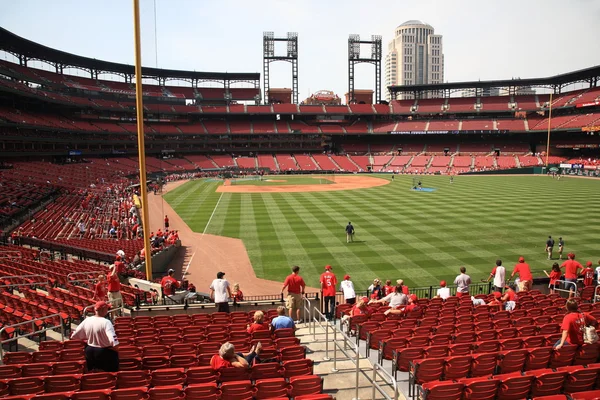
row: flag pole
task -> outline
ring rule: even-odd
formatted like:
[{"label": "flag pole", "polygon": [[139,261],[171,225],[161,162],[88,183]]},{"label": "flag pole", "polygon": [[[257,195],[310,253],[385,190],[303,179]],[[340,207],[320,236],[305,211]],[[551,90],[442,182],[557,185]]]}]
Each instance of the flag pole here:
[{"label": "flag pole", "polygon": [[145,258],[146,279],[152,282],[152,256],[150,244],[149,230],[149,221],[148,196],[146,180],[145,148],[142,88],[141,57],[140,11],[139,4],[139,0],[133,0],[134,28],[135,71],[136,87],[136,114],[138,145],[139,171],[140,179],[140,191],[142,207],[142,221]]},{"label": "flag pole", "polygon": [[550,148],[550,136],[551,128],[552,108],[552,104],[553,94],[551,91],[550,95],[549,104],[549,114],[547,132],[547,138],[546,157],[545,164],[546,168],[548,168],[548,164]]}]

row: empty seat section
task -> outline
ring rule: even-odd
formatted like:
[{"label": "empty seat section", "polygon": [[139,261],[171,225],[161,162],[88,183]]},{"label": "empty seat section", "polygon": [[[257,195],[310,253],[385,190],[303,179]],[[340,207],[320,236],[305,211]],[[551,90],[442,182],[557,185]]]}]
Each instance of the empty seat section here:
[{"label": "empty seat section", "polygon": [[467,97],[465,98],[448,98],[448,105],[447,112],[453,113],[458,112],[467,112],[475,110],[475,106],[476,98]]},{"label": "empty seat section", "polygon": [[[357,121],[350,125],[344,127],[347,133],[368,133],[369,128],[367,122],[361,121]],[[320,127],[323,128],[323,126]]]},{"label": "empty seat section", "polygon": [[494,125],[493,120],[485,120],[487,119],[477,120],[463,119],[462,121],[461,130],[465,131],[476,130],[494,130]]},{"label": "empty seat section", "polygon": [[485,111],[508,111],[509,109],[510,96],[490,96],[488,97],[481,97],[480,100],[481,107],[480,110]]},{"label": "empty seat section", "polygon": [[261,154],[257,156],[259,169],[260,168],[267,168],[272,171],[277,171],[277,168],[273,155],[269,154]]},{"label": "empty seat section", "polygon": [[496,160],[498,167],[501,169],[515,168],[516,166],[516,161],[514,156],[498,156]]},{"label": "empty seat section", "polygon": [[315,154],[314,153],[313,158],[320,167],[322,170],[331,171],[336,171],[340,170],[334,163],[331,159],[330,156],[323,154]]},{"label": "empty seat section", "polygon": [[388,155],[386,156],[373,156],[373,168],[375,172],[383,172],[384,170],[384,166],[386,166],[390,161],[393,157]]},{"label": "empty seat section", "polygon": [[348,107],[349,106],[344,106],[326,105],[325,108],[326,113],[329,114],[341,115],[348,114],[350,111]]},{"label": "empty seat section", "polygon": [[253,133],[259,133],[257,134],[266,133],[275,133],[275,124],[272,122],[254,122],[252,123],[253,129]]},{"label": "empty seat section", "polygon": [[273,110],[271,105],[260,105],[262,106],[247,105],[246,108],[248,114],[272,114]]},{"label": "empty seat section", "polygon": [[351,159],[360,167],[362,171],[367,171],[367,167],[371,164],[369,156],[361,156],[353,155],[355,156],[351,156]]},{"label": "empty seat section", "polygon": [[256,169],[256,158],[254,157],[237,157],[235,160],[239,168],[244,169]]},{"label": "empty seat section", "polygon": [[311,156],[307,155],[295,154],[294,156],[298,165],[299,166],[301,170],[305,170],[310,171],[318,170],[318,168],[315,164]]},{"label": "empty seat section", "polygon": [[227,127],[227,123],[225,121],[209,120],[203,120],[202,123],[206,129],[207,133],[213,134],[228,133]]},{"label": "empty seat section", "polygon": [[235,165],[233,158],[229,155],[212,155],[211,157],[214,162],[219,168],[234,167]]},{"label": "empty seat section", "polygon": [[454,131],[458,130],[459,126],[459,121],[457,120],[431,120],[427,128],[428,131]]},{"label": "empty seat section", "polygon": [[358,172],[359,170],[360,169],[345,156],[336,155],[332,155],[331,157],[335,162],[336,164],[340,166],[341,170],[346,171],[354,172]]},{"label": "empty seat section", "polygon": [[397,125],[395,130],[400,132],[407,131],[413,131],[420,132],[425,131],[426,125],[427,125],[427,121],[398,121]]},{"label": "empty seat section", "polygon": [[344,151],[349,154],[364,154],[368,152],[368,144],[362,143],[344,143],[343,146]]},{"label": "empty seat section", "polygon": [[218,167],[208,156],[204,155],[187,155],[186,158],[203,169],[213,169]]},{"label": "empty seat section", "polygon": [[251,123],[246,121],[230,121],[229,124],[229,131],[233,134],[247,134],[251,132]]},{"label": "empty seat section", "polygon": [[444,99],[419,99],[418,104],[417,113],[422,114],[437,114],[443,112],[442,106],[447,101]]},{"label": "empty seat section", "polygon": [[373,105],[369,104],[350,104],[349,106],[352,113],[355,114],[373,114],[374,112]]},{"label": "empty seat section", "polygon": [[378,123],[373,123],[373,132],[376,133],[385,133],[394,131],[396,127],[397,122],[376,122]]},{"label": "empty seat section", "polygon": [[293,157],[287,154],[277,154],[276,156],[277,162],[281,171],[299,170],[299,169]]}]

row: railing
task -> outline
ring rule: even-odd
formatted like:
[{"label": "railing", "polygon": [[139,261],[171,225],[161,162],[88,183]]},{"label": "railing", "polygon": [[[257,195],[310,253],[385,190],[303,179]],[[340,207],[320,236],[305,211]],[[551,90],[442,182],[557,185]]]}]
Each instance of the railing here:
[{"label": "railing", "polygon": [[10,284],[4,284],[0,285],[0,288],[7,287],[12,287],[10,288],[17,287],[26,286],[45,285],[50,286],[51,284],[49,279],[46,275],[40,274],[34,274],[30,275],[18,275],[6,276],[0,277],[0,282],[5,280],[16,279],[24,279],[36,277],[42,277],[44,280],[40,282],[18,283]]},{"label": "railing", "polygon": [[[69,273],[67,276],[67,282],[74,284],[75,284],[79,282],[84,282],[95,281],[97,280],[97,276],[106,273],[103,271],[91,271],[87,272],[77,272]],[[87,276],[88,276],[92,274],[97,274],[95,278],[93,278],[75,279],[71,280],[71,277],[80,275]]]},{"label": "railing", "polygon": [[555,281],[555,291],[569,293],[569,296],[578,296],[577,285],[575,282],[572,282],[564,280],[559,280]]},{"label": "railing", "polygon": [[[123,305],[123,303],[122,299],[116,299],[114,300],[106,301],[106,302],[111,304],[111,306],[116,305],[118,305],[118,307],[110,308],[108,312],[109,317],[111,313],[119,313],[119,315],[122,315]],[[94,308],[95,304],[94,305],[90,305],[84,308],[82,312],[82,319],[85,319],[90,312],[89,310]]]},{"label": "railing", "polygon": [[[395,400],[399,398],[399,391],[398,384],[391,374],[386,371],[383,367],[376,363],[373,365],[372,388],[372,399],[375,399],[376,391],[378,391],[385,399],[390,400]],[[377,381],[378,377],[382,379],[392,386],[394,393],[392,398],[384,391],[384,387],[380,385]]]},{"label": "railing", "polygon": [[[309,334],[310,334],[311,326],[311,303],[309,299],[303,295],[302,299],[303,303],[303,321],[307,321],[307,325],[309,330]],[[315,327],[314,322],[312,325],[313,333],[315,329]],[[308,318],[307,316],[308,313]]]},{"label": "railing", "polygon": [[20,251],[0,251],[0,259],[15,259],[22,258],[22,255]]},{"label": "railing", "polygon": [[[32,332],[24,335],[15,335],[15,337],[0,341],[0,360],[4,359],[3,358],[4,352],[3,346],[7,343],[17,342],[19,339],[39,335],[46,332],[46,331],[53,330],[60,328],[61,337],[61,341],[64,341],[65,333],[65,321],[61,313],[55,313],[57,314],[52,314],[15,324],[7,326],[2,327],[0,330],[0,338],[9,329],[24,325],[31,324],[33,329],[32,328]],[[57,316],[60,318],[60,326],[56,326],[46,327],[42,329],[38,330],[35,329],[35,322],[49,319]]]}]

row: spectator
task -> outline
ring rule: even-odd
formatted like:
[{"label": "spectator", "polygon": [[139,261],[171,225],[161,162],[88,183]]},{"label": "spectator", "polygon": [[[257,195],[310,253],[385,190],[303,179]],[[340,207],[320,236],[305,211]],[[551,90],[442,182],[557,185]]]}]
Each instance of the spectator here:
[{"label": "spectator", "polygon": [[224,279],[225,272],[217,272],[217,279],[213,280],[209,288],[210,290],[210,297],[215,303],[218,312],[229,312],[229,306],[228,299],[232,297],[231,289],[228,281]]},{"label": "spectator", "polygon": [[71,340],[86,340],[85,355],[88,372],[95,372],[100,371],[109,372],[117,372],[119,368],[119,358],[118,349],[119,343],[113,325],[106,317],[110,306],[105,301],[98,301],[94,307],[95,315],[87,318],[82,321],[72,335]]},{"label": "spectator", "polygon": [[141,264],[140,250],[135,255],[132,261],[132,265],[135,267],[136,267]]},{"label": "spectator", "polygon": [[243,296],[243,292],[241,291],[239,283],[237,283],[233,285],[233,289],[232,296],[235,302],[240,302],[244,300]]},{"label": "spectator", "polygon": [[556,293],[556,281],[560,279],[561,275],[561,271],[558,263],[555,262],[552,267],[551,273],[549,275],[544,269],[544,273],[550,278],[549,287],[551,295],[552,294]]},{"label": "spectator", "polygon": [[586,326],[597,326],[597,322],[594,317],[587,313],[583,313],[578,310],[578,303],[573,299],[568,299],[565,305],[567,312],[562,321],[561,327],[562,333],[561,339],[553,346],[558,350],[566,344],[569,345],[576,345],[576,346],[584,344],[584,332]]},{"label": "spectator", "polygon": [[302,303],[302,297],[304,293],[306,285],[302,277],[299,276],[300,267],[294,266],[292,269],[292,274],[286,277],[281,291],[282,295],[284,291],[287,287],[288,293],[286,305],[289,310],[289,317],[293,318],[295,310],[296,319],[295,323],[297,324],[301,322],[300,316]]},{"label": "spectator", "polygon": [[447,285],[445,280],[441,280],[443,281],[440,281],[440,287],[437,291],[436,297],[442,298],[444,300],[451,296],[450,291],[450,289],[446,287]]},{"label": "spectator", "polygon": [[239,368],[250,368],[255,360],[259,360],[259,355],[262,349],[261,343],[259,342],[251,348],[249,353],[245,354],[236,352],[233,344],[226,342],[220,347],[219,354],[212,357],[210,361],[210,365],[212,369],[217,371],[222,368],[234,367]]},{"label": "spectator", "polygon": [[385,296],[395,292],[395,286],[392,286],[391,284],[391,280],[387,279],[386,282],[385,286],[383,287],[384,295]]},{"label": "spectator", "polygon": [[346,304],[355,304],[356,300],[356,296],[353,283],[350,279],[351,279],[349,275],[345,275],[343,280],[340,285],[340,288],[343,293]]},{"label": "spectator", "polygon": [[404,285],[404,281],[402,279],[398,279],[396,282],[397,286],[402,286],[402,292],[406,295],[408,296],[409,294],[409,290],[408,286]]},{"label": "spectator", "polygon": [[169,229],[169,219],[167,215],[165,215],[164,221],[165,231],[168,231]]},{"label": "spectator", "polygon": [[286,311],[285,307],[279,306],[277,309],[278,316],[272,319],[271,324],[274,330],[279,329],[286,328],[290,328],[295,329],[295,323],[291,317],[285,315]]},{"label": "spectator", "polygon": [[348,314],[343,316],[341,320],[342,327],[349,324],[351,318],[360,315],[369,315],[368,305],[369,301],[369,297],[361,297],[358,301],[353,307]]},{"label": "spectator", "polygon": [[109,269],[108,282],[108,299],[111,306],[116,308],[121,307],[122,303],[122,295],[120,291],[121,284],[114,265],[111,265]]},{"label": "spectator", "polygon": [[80,237],[83,238],[85,236],[86,228],[85,224],[83,220],[80,220],[78,225]]},{"label": "spectator", "polygon": [[94,287],[94,291],[93,300],[100,301],[106,301],[107,291],[105,277],[102,273],[97,278],[98,280]]},{"label": "spectator", "polygon": [[600,283],[600,260],[598,260],[598,265],[595,270],[596,274],[596,278],[599,285]]},{"label": "spectator", "polygon": [[259,310],[254,313],[253,318],[254,322],[249,325],[247,331],[250,334],[257,331],[269,330],[269,325],[265,323],[264,322],[264,314],[263,312]]},{"label": "spectator", "polygon": [[368,291],[370,294],[371,299],[378,300],[382,298],[382,294],[381,281],[377,278],[373,280],[373,284],[369,285]]},{"label": "spectator", "polygon": [[493,279],[493,290],[496,292],[502,292],[505,285],[505,276],[506,272],[505,267],[502,266],[502,260],[496,260],[496,265],[491,272],[489,278],[483,282],[488,282]]},{"label": "spectator", "polygon": [[337,279],[335,275],[332,271],[332,267],[328,264],[325,268],[325,272],[321,274],[320,280],[323,299],[324,305],[324,314],[328,320],[333,320],[334,315],[335,311],[335,295],[336,291]]},{"label": "spectator", "polygon": [[173,296],[178,288],[182,285],[173,276],[175,271],[173,269],[169,269],[167,275],[162,278],[161,283],[161,288],[164,296]]},{"label": "spectator", "polygon": [[568,259],[562,264],[560,268],[565,268],[565,280],[570,283],[568,284],[570,292],[569,297],[570,299],[573,295],[574,291],[576,290],[577,280],[579,270],[583,270],[583,266],[579,262],[575,261],[575,254],[571,252],[567,256]]},{"label": "spectator", "polygon": [[502,301],[505,305],[505,309],[509,311],[515,310],[514,309],[516,305],[517,295],[515,291],[515,285],[511,285],[505,287],[506,290],[504,294],[501,299]]},{"label": "spectator", "polygon": [[402,286],[397,285],[394,292],[379,300],[371,300],[368,304],[387,303],[392,309],[396,309],[402,306],[406,306],[408,302],[408,297],[402,291]]},{"label": "spectator", "polygon": [[525,259],[521,256],[518,261],[518,262],[515,266],[511,275],[511,280],[515,274],[519,274],[519,283],[518,285],[519,291],[527,291],[531,290],[533,279],[530,268],[529,264],[525,263]]},{"label": "spectator", "polygon": [[493,299],[486,304],[491,307],[496,306],[501,308],[503,304],[502,301],[502,293],[499,291],[494,291],[493,294]]},{"label": "spectator", "polygon": [[118,255],[117,254],[114,264],[121,283],[124,284],[128,282],[127,279],[127,270],[125,264],[122,260],[122,256]]},{"label": "spectator", "polygon": [[583,281],[584,287],[588,287],[593,285],[594,275],[593,264],[591,261],[587,261],[586,266],[587,267],[582,270],[581,274],[583,277]]},{"label": "spectator", "polygon": [[470,276],[466,274],[466,268],[461,266],[460,270],[460,274],[455,278],[454,283],[457,287],[457,292],[456,297],[466,296],[470,295],[469,294],[469,285],[471,284],[471,280]]}]

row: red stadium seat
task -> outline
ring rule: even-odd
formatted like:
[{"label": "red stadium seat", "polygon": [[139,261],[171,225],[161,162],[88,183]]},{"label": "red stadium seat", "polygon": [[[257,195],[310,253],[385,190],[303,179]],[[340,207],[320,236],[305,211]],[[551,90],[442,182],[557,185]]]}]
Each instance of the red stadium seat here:
[{"label": "red stadium seat", "polygon": [[[148,387],[139,387],[133,386],[128,388],[113,390],[111,393],[111,400],[148,400]],[[131,382],[132,384],[135,382]]]},{"label": "red stadium seat", "polygon": [[566,393],[572,393],[592,390],[597,382],[598,375],[600,372],[600,367],[585,367],[577,365],[573,366],[559,367],[557,370],[568,374],[563,386],[563,391]]},{"label": "red stadium seat", "polygon": [[237,400],[253,400],[253,387],[252,383],[248,380],[240,380],[238,381],[233,381],[225,382],[221,385],[220,389],[222,393],[222,398],[226,399]]},{"label": "red stadium seat", "polygon": [[110,393],[111,395],[111,391],[109,388],[104,390],[100,390],[82,391],[78,392],[70,393],[70,400],[109,400],[111,399]]},{"label": "red stadium seat", "polygon": [[459,382],[436,381],[423,384],[421,388],[421,394],[420,399],[427,400],[462,400],[463,391],[465,386],[463,383]]},{"label": "red stadium seat", "polygon": [[185,399],[185,394],[182,389],[181,385],[173,385],[169,386],[163,386],[151,388],[148,392],[150,400],[172,400]]},{"label": "red stadium seat", "polygon": [[305,375],[303,376],[299,376],[291,377],[289,382],[291,387],[290,396],[294,398],[304,395],[319,394],[322,392],[322,380],[319,376],[313,375]]},{"label": "red stadium seat", "polygon": [[566,377],[568,373],[563,371],[555,371],[549,369],[545,370],[528,371],[524,374],[536,377],[532,385],[530,396],[532,397],[552,395],[561,391]]},{"label": "red stadium seat", "polygon": [[208,367],[197,367],[189,368],[186,373],[186,385],[200,385],[205,384],[216,383],[218,375],[211,367],[207,366]]},{"label": "red stadium seat", "polygon": [[469,378],[457,380],[464,385],[464,400],[495,400],[500,384],[500,380],[494,379],[490,379],[487,377],[479,377],[475,378]]},{"label": "red stadium seat", "polygon": [[116,374],[112,373],[101,372],[97,373],[85,374],[81,376],[81,391],[93,391],[105,389],[111,389],[116,387],[117,379]]},{"label": "red stadium seat", "polygon": [[290,387],[284,378],[272,378],[270,379],[260,379],[255,382],[255,391],[254,395],[257,400],[269,399],[275,397],[287,397],[290,390]]}]

